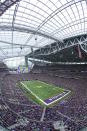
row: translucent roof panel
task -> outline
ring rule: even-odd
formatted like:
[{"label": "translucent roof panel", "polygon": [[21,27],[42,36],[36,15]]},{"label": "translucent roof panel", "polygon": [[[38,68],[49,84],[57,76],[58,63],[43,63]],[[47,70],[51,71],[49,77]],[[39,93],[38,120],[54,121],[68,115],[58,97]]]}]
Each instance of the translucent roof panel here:
[{"label": "translucent roof panel", "polygon": [[25,55],[31,52],[31,47],[35,48],[34,49],[34,50],[38,48],[52,43],[56,41],[56,40],[61,41],[62,41],[66,38],[83,34],[87,33],[87,0],[21,0],[21,1],[12,6],[1,16],[0,17],[0,55],[4,57],[2,58],[8,57],[12,57],[16,56]]},{"label": "translucent roof panel", "polygon": [[8,65],[8,67],[13,68],[15,68],[19,66],[20,65],[25,65],[25,61],[24,57],[15,57],[13,58],[6,59],[5,58],[4,63]]}]

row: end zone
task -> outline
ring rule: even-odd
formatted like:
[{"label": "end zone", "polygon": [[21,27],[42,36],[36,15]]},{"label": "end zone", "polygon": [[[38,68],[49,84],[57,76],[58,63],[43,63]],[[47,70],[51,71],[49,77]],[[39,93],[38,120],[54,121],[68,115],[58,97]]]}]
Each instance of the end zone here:
[{"label": "end zone", "polygon": [[71,91],[67,90],[64,91],[64,92],[58,95],[54,96],[51,98],[45,100],[44,102],[48,105],[55,103],[55,102],[60,100],[69,94]]}]

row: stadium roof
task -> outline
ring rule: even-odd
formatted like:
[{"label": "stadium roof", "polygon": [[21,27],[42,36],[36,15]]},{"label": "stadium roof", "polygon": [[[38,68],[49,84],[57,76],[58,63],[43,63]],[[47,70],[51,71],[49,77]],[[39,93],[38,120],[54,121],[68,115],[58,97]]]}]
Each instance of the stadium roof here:
[{"label": "stadium roof", "polygon": [[32,47],[35,50],[46,45],[48,45],[54,42],[59,42],[63,43],[63,40],[67,38],[80,35],[85,34],[87,33],[87,0],[1,0],[0,9],[0,58],[1,60],[5,58],[17,56],[24,56],[28,54],[32,51]]}]

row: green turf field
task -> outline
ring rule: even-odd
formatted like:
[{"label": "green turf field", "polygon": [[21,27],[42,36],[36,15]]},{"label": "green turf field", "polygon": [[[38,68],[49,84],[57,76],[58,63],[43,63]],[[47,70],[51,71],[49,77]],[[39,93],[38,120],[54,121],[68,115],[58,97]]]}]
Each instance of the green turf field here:
[{"label": "green turf field", "polygon": [[65,89],[58,87],[55,86],[51,84],[48,84],[44,82],[36,80],[31,80],[33,81],[21,81],[20,84],[23,90],[24,88],[25,92],[29,98],[31,98],[33,101],[45,106],[49,106],[49,105],[54,103],[55,102],[60,100],[65,96],[70,93],[68,92],[70,91],[66,91]]}]

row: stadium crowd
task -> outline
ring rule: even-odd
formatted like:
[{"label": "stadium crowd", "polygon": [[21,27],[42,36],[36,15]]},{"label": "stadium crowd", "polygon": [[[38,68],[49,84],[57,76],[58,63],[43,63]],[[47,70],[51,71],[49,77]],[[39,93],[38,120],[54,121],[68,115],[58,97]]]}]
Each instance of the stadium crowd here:
[{"label": "stadium crowd", "polygon": [[[79,72],[78,74],[73,72],[70,72],[71,76],[73,76],[74,77],[70,77],[68,72],[66,75],[62,75],[63,76],[61,77],[61,73],[58,72],[52,73],[52,71],[47,72],[47,71],[42,74],[41,72],[37,70],[35,73],[35,71],[33,72],[22,74],[11,74],[8,72],[0,72],[0,119],[0,124],[5,127],[12,131],[54,131],[53,122],[62,120],[66,126],[66,127],[65,131],[79,131],[79,129],[80,129],[87,126],[87,81],[86,72]],[[59,86],[71,90],[72,94],[66,99],[61,101],[53,107],[47,108],[45,114],[44,119],[45,120],[41,121],[42,111],[43,113],[43,107],[40,106],[30,100],[26,97],[21,89],[17,87],[17,82],[23,80],[38,80],[36,79],[43,81],[47,83],[51,83]],[[62,70],[62,74],[64,73],[65,74]]]}]

